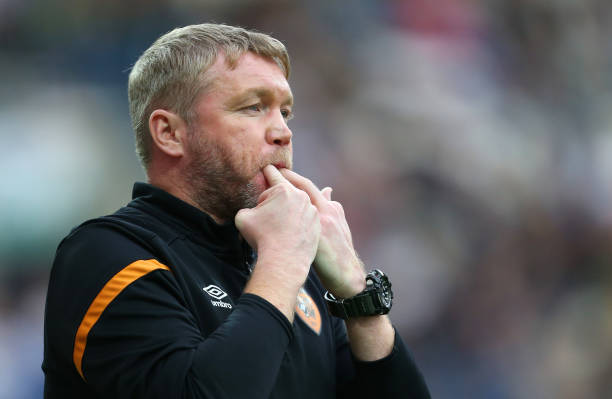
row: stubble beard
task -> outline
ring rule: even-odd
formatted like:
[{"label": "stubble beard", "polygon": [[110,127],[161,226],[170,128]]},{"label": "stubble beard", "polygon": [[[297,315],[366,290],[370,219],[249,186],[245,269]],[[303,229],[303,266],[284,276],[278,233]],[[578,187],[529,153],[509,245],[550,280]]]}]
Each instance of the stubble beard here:
[{"label": "stubble beard", "polygon": [[192,198],[199,208],[225,222],[232,220],[240,209],[255,207],[263,190],[254,183],[254,178],[266,164],[281,162],[290,167],[291,159],[289,152],[280,152],[266,162],[258,162],[248,158],[248,154],[233,154],[227,149],[210,140],[203,139],[204,134],[200,134],[191,149],[192,161],[186,171],[192,192]]}]

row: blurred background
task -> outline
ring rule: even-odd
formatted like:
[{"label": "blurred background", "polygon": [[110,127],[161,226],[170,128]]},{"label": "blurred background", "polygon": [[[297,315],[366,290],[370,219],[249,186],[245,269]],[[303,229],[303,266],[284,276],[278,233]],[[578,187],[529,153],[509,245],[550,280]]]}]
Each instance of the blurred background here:
[{"label": "blurred background", "polygon": [[295,169],[322,186],[333,186],[335,199],[343,202],[358,250],[367,266],[383,268],[392,278],[396,301],[391,317],[416,358],[435,398],[612,398],[612,41],[612,4],[607,0],[312,0],[305,2],[274,0],[136,0],[130,1],[0,0],[0,399],[42,398],[42,327],[46,286],[55,249],[62,237],[83,220],[111,212],[129,201],[133,182],[145,179],[135,154],[127,107],[126,84],[130,66],[158,36],[177,26],[208,21],[236,24],[269,33],[285,43],[292,57],[296,118],[290,123],[294,133]]}]

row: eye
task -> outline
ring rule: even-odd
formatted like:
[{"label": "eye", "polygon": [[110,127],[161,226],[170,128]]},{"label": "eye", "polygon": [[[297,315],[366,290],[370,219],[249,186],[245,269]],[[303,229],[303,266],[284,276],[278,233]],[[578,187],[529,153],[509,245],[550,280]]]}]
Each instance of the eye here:
[{"label": "eye", "polygon": [[256,103],[242,108],[242,110],[252,112],[258,112],[262,111],[262,106],[260,103]]},{"label": "eye", "polygon": [[294,115],[291,109],[285,108],[286,109],[281,109],[281,113],[284,119],[287,120],[287,121],[292,119]]}]

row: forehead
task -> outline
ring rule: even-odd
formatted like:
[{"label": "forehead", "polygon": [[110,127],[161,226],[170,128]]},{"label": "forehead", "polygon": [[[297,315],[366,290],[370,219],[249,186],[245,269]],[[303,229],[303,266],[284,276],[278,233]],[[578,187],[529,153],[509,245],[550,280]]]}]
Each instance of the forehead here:
[{"label": "forehead", "polygon": [[223,54],[219,55],[214,63],[207,72],[209,83],[209,90],[206,91],[212,95],[226,95],[233,96],[254,89],[265,89],[276,95],[280,98],[292,98],[291,90],[288,82],[281,68],[273,60],[258,55],[251,52],[247,52],[238,59],[234,67],[230,68],[227,63]]}]

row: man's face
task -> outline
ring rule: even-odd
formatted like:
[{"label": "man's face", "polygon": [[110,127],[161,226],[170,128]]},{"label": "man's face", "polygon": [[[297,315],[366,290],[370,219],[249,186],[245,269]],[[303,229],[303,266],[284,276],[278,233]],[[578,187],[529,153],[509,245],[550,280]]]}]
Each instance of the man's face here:
[{"label": "man's face", "polygon": [[188,163],[187,174],[194,191],[195,200],[201,208],[224,220],[231,219],[240,208],[256,206],[258,197],[268,187],[261,168],[269,164],[288,168],[292,167],[292,153],[291,132],[286,123],[290,117],[293,102],[290,87],[282,71],[274,61],[248,52],[238,60],[236,67],[232,70],[227,67],[224,56],[220,55],[208,72],[211,83],[194,105],[195,119],[192,123],[187,151]]}]

